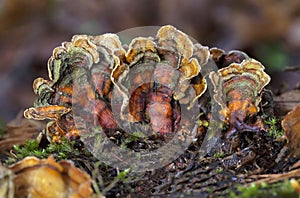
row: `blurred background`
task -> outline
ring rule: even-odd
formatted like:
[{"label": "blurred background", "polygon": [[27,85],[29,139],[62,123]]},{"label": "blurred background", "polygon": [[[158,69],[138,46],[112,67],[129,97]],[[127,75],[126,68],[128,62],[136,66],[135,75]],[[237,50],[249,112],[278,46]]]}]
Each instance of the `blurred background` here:
[{"label": "blurred background", "polygon": [[141,26],[158,26],[170,24],[185,32],[202,44],[212,47],[218,47],[226,50],[237,49],[244,51],[264,64],[268,73],[272,76],[271,87],[276,95],[280,90],[295,88],[300,80],[300,70],[284,71],[287,67],[299,67],[300,63],[300,5],[299,0],[251,0],[247,1],[233,0],[142,0],[135,1],[125,0],[0,0],[0,118],[1,122],[7,122],[16,117],[18,113],[31,106],[36,97],[32,90],[32,83],[35,78],[40,77],[47,78],[47,60],[51,56],[53,48],[60,46],[63,41],[69,41],[74,34],[88,34],[97,35],[109,32],[116,33],[131,28]]}]

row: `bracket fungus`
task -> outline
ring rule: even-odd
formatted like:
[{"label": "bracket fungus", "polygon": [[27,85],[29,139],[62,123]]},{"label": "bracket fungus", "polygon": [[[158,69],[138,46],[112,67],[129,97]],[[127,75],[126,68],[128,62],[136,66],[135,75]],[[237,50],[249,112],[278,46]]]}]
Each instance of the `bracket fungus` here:
[{"label": "bracket fungus", "polygon": [[[70,42],[64,42],[61,46],[54,49],[48,63],[49,80],[39,78],[34,81],[34,92],[39,96],[33,107],[25,110],[24,114],[26,118],[39,120],[50,119],[46,131],[48,139],[52,142],[60,142],[62,137],[70,139],[75,139],[89,130],[78,129],[74,122],[74,108],[81,108],[80,116],[95,127],[100,125],[105,130],[114,130],[119,127],[116,116],[128,122],[142,122],[149,123],[153,131],[162,134],[177,131],[178,123],[181,119],[179,103],[187,105],[187,109],[191,108],[197,100],[205,91],[207,87],[205,79],[200,76],[201,67],[207,63],[209,56],[208,47],[193,43],[186,34],[169,25],[160,28],[155,38],[151,37],[137,37],[132,40],[127,51],[122,46],[121,42],[116,34],[105,34],[98,36],[75,35]],[[120,115],[114,115],[112,111],[112,98],[115,93],[121,100]],[[191,82],[197,76],[198,80]]]},{"label": "bracket fungus", "polygon": [[219,68],[227,67],[228,66],[232,63],[241,63],[243,60],[248,59],[249,59],[249,56],[244,52],[237,50],[232,50],[227,53],[225,53],[225,51],[221,49],[215,47],[210,49],[210,53],[212,58]]},{"label": "bracket fungus", "polygon": [[93,191],[91,186],[92,180],[88,174],[75,167],[71,161],[65,161],[55,162],[54,158],[50,156],[46,159],[41,160],[35,157],[27,157],[20,161],[6,168],[1,166],[0,167],[0,185],[1,183],[0,192],[0,197],[23,197],[46,198],[63,198],[67,197],[72,198],[88,198],[93,196]]},{"label": "bracket fungus", "polygon": [[[180,109],[178,102],[182,104],[189,104],[189,108],[195,103],[196,99],[202,95],[206,89],[206,82],[204,78],[191,85],[191,79],[196,76],[200,75],[201,66],[205,65],[209,57],[209,53],[208,48],[198,44],[193,44],[186,34],[178,30],[172,26],[164,26],[159,29],[155,38],[149,37],[138,37],[132,40],[125,56],[126,61],[114,69],[112,75],[112,79],[118,89],[122,94],[123,98],[120,117],[124,120],[128,120],[132,122],[141,122],[150,123],[152,131],[164,134],[177,131],[180,118]],[[187,89],[193,89],[191,92]]]},{"label": "bracket fungus", "polygon": [[90,101],[95,105],[90,109],[86,109],[87,112],[96,111],[94,115],[90,117],[91,121],[100,121],[102,128],[116,128],[116,123],[106,101],[109,100],[112,84],[110,77],[112,70],[116,64],[119,64],[119,57],[124,56],[125,50],[121,47],[121,43],[116,35],[112,34],[106,34],[98,36],[75,35],[70,42],[64,42],[61,46],[54,49],[53,54],[49,59],[48,64],[49,81],[38,77],[33,84],[34,92],[38,94],[38,98],[35,102],[34,107],[25,110],[24,115],[27,118],[40,120],[49,119],[54,121],[49,122],[46,129],[48,139],[53,142],[60,142],[63,135],[69,139],[78,138],[78,129],[74,126],[73,109],[74,105],[83,106]]},{"label": "bracket fungus", "polygon": [[[162,26],[154,36],[136,37],[129,41],[129,45],[122,43],[117,34],[110,33],[97,36],[74,35],[70,42],[63,42],[62,45],[54,49],[47,66],[49,79],[38,78],[33,81],[33,90],[37,97],[32,107],[25,110],[24,117],[35,120],[49,120],[43,131],[50,143],[61,143],[63,138],[70,140],[81,138],[78,145],[81,147],[83,142],[86,149],[92,153],[99,161],[108,162],[106,166],[114,167],[109,177],[115,176],[120,170],[148,171],[141,180],[146,189],[161,190],[156,188],[158,184],[162,191],[183,192],[180,188],[184,185],[190,190],[203,188],[202,174],[209,180],[208,188],[204,189],[206,194],[211,192],[210,187],[212,182],[217,184],[219,190],[227,188],[226,186],[221,188],[218,182],[222,180],[222,185],[229,181],[230,184],[241,180],[236,176],[267,172],[266,167],[277,165],[283,152],[280,151],[284,144],[273,141],[276,138],[266,133],[259,133],[260,131],[266,130],[263,119],[273,113],[272,93],[264,88],[269,84],[271,77],[264,71],[265,67],[258,61],[249,57],[245,52],[234,50],[227,52],[221,49],[207,47],[193,41],[188,35],[170,25]],[[0,166],[0,198],[3,193],[20,197],[92,197],[91,179],[88,174],[78,169],[69,161],[55,162],[51,156],[48,159],[40,160],[30,156],[7,168]],[[300,104],[284,117],[282,127],[285,133],[283,137],[288,141],[284,148],[288,148],[293,156],[300,157]],[[215,168],[222,168],[217,170],[225,171],[223,175],[226,175],[226,182],[219,176],[223,174],[215,170]],[[158,173],[163,172],[164,174],[148,174],[149,171],[158,168]],[[128,186],[133,184],[135,189],[143,190],[137,183],[129,183]],[[152,180],[149,188],[144,179],[148,177]],[[108,186],[110,188],[121,180],[115,180]],[[208,87],[212,89],[209,95],[207,92]],[[127,175],[121,174],[116,177],[119,178]],[[152,195],[159,195],[157,190]],[[93,168],[102,168],[95,165]],[[128,185],[121,185],[121,188]]]},{"label": "bracket fungus", "polygon": [[248,121],[260,111],[259,106],[261,99],[260,93],[269,82],[270,78],[264,71],[264,66],[259,62],[253,59],[246,59],[239,63],[233,63],[226,67],[218,70],[217,72],[211,72],[209,76],[214,86],[214,100],[220,105],[221,109],[219,112],[220,120],[221,120],[230,125],[228,135],[232,135],[237,130],[259,131],[264,128],[263,124],[259,118],[257,117],[254,122]]},{"label": "bracket fungus", "polygon": [[286,115],[282,121],[281,125],[284,130],[284,132],[283,139],[284,137],[287,141],[287,148],[289,148],[293,156],[300,157],[300,104],[295,107]]}]

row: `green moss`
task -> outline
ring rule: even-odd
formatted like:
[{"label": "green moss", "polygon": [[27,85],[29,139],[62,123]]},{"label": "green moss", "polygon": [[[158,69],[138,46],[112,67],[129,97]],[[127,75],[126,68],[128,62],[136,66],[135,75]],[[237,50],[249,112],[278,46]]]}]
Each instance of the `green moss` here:
[{"label": "green moss", "polygon": [[14,145],[13,148],[15,152],[15,157],[14,158],[10,158],[4,163],[9,164],[10,164],[22,159],[28,156],[33,156],[37,157],[41,159],[46,158],[51,155],[53,155],[56,160],[66,159],[69,157],[67,156],[76,155],[84,152],[86,151],[81,151],[78,149],[74,147],[75,142],[73,141],[68,141],[67,139],[63,139],[61,144],[50,144],[45,148],[40,148],[38,142],[35,140],[27,140],[24,145]]},{"label": "green moss", "polygon": [[146,137],[144,133],[142,132],[134,132],[131,134],[126,138],[124,140],[120,146],[121,148],[126,149],[128,148],[127,144],[135,141],[142,140]]},{"label": "green moss", "polygon": [[223,158],[226,154],[222,152],[217,152],[219,153],[215,153],[214,156],[216,158]]},{"label": "green moss", "polygon": [[222,167],[218,167],[215,171],[217,172],[215,173],[222,173],[223,172],[223,168]]},{"label": "green moss", "polygon": [[130,173],[130,169],[126,169],[122,171],[117,175],[118,176],[114,178],[113,181],[111,181],[109,185],[105,187],[102,191],[103,194],[107,194],[105,193],[107,192],[116,186],[118,182],[123,182],[127,183],[126,182],[131,180],[130,176],[129,178],[128,175]]},{"label": "green moss", "polygon": [[277,118],[273,117],[272,118],[268,118],[265,122],[265,123],[268,127],[268,135],[275,138],[276,139],[277,139],[283,135],[283,131],[280,126],[280,123]]},{"label": "green moss", "polygon": [[145,134],[142,132],[133,132],[131,136],[130,135],[128,139],[130,139],[130,141],[135,141],[140,139],[145,138]]},{"label": "green moss", "polygon": [[122,171],[118,174],[117,179],[120,181],[125,181],[130,171],[130,169],[126,169]]},{"label": "green moss", "polygon": [[251,185],[247,187],[243,187],[243,186],[238,187],[238,192],[235,192],[231,191],[230,193],[230,197],[233,198],[246,198],[250,197],[255,198],[262,198],[267,197],[265,198],[274,197],[279,197],[277,198],[284,197],[298,197],[300,196],[295,190],[292,186],[290,181],[286,180],[278,183],[271,184],[263,183],[258,185],[254,184],[251,184]]}]

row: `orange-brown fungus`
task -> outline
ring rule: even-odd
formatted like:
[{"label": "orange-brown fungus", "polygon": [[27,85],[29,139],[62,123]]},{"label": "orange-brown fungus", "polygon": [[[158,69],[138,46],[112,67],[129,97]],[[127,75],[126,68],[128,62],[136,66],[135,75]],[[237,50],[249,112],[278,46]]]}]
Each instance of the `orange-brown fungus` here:
[{"label": "orange-brown fungus", "polygon": [[263,124],[258,118],[255,123],[247,123],[247,119],[252,117],[259,112],[259,104],[261,100],[260,94],[262,90],[269,82],[270,78],[264,71],[264,66],[256,60],[252,59],[245,59],[241,64],[233,63],[226,67],[221,69],[216,72],[210,72],[210,78],[214,86],[214,98],[217,103],[221,106],[220,115],[220,119],[226,123],[230,125],[229,134],[231,134],[237,130],[246,130],[255,131],[263,129]]},{"label": "orange-brown fungus", "polygon": [[[149,37],[138,37],[132,40],[125,56],[126,61],[115,67],[112,73],[112,81],[120,92],[123,97],[120,116],[122,120],[133,122],[148,123],[153,131],[162,134],[177,132],[180,117],[180,108],[178,103],[188,104],[191,108],[198,98],[205,92],[207,87],[205,79],[200,76],[201,67],[207,63],[209,56],[209,49],[199,44],[193,44],[187,35],[174,27],[167,24],[159,29],[155,38]],[[191,79],[197,76],[200,79],[191,84]]]},{"label": "orange-brown fungus", "polygon": [[287,140],[287,147],[291,150],[292,154],[298,157],[300,156],[300,104],[297,106],[291,111],[286,115],[282,121],[282,126],[284,130],[284,136]]},{"label": "orange-brown fungus", "polygon": [[[208,61],[210,55],[208,48],[198,44],[194,44],[186,34],[172,26],[167,25],[160,28],[155,37],[136,37],[130,43],[127,52],[122,46],[121,42],[116,34],[105,34],[97,36],[79,35],[73,36],[70,42],[65,42],[60,46],[54,49],[52,55],[48,61],[48,70],[49,80],[39,78],[34,81],[33,88],[38,97],[33,107],[28,109],[23,113],[26,118],[39,120],[50,119],[45,131],[50,142],[61,142],[61,138],[76,139],[81,135],[91,132],[87,128],[100,126],[104,132],[113,131],[119,129],[117,118],[130,124],[139,122],[149,124],[154,132],[162,134],[177,131],[180,119],[180,108],[179,103],[184,104],[189,111],[193,107],[198,98],[207,90],[206,80],[200,74],[201,69]],[[116,94],[119,98],[116,106],[122,107],[117,112],[113,112],[112,100]],[[74,116],[78,116],[84,127],[76,127],[77,122]],[[198,79],[191,83],[193,77]]]},{"label": "orange-brown fungus", "polygon": [[73,198],[87,198],[92,197],[93,193],[91,186],[91,179],[89,175],[75,167],[70,161],[65,161],[55,162],[54,158],[50,156],[48,159],[41,160],[37,158],[33,157],[26,157],[21,161],[9,167],[15,174],[14,182],[15,188],[15,197],[23,197],[46,198],[66,198],[64,197]]},{"label": "orange-brown fungus", "polygon": [[111,128],[116,128],[116,123],[114,119],[110,108],[106,101],[110,100],[112,87],[111,76],[112,69],[121,62],[119,59],[125,56],[125,50],[121,47],[121,43],[116,35],[112,34],[106,34],[98,36],[75,35],[70,42],[64,42],[61,46],[54,49],[53,54],[48,61],[48,73],[50,81],[42,78],[38,78],[34,81],[33,86],[34,92],[38,95],[38,99],[34,102],[34,106],[24,111],[25,118],[40,120],[49,119],[54,121],[49,122],[46,129],[48,139],[52,142],[61,142],[61,137],[66,137],[69,139],[74,139],[78,138],[80,133],[86,132],[85,130],[77,131],[73,117],[74,111],[74,106],[82,109],[80,116],[85,117],[92,123],[99,123],[104,129]]}]

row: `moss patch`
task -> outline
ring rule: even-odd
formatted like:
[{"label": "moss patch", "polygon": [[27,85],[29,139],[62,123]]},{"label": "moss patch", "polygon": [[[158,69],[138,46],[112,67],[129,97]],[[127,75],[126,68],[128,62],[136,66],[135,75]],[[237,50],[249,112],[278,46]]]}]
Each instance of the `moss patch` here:
[{"label": "moss patch", "polygon": [[296,197],[300,197],[300,195],[293,186],[293,184],[294,180],[286,180],[281,182],[272,184],[263,183],[259,184],[255,184],[253,183],[249,185],[251,186],[245,187],[241,186],[237,188],[238,192],[230,192],[230,197],[233,198],[246,198],[250,197],[255,198],[264,198],[275,197],[279,198],[284,197],[291,197],[289,198]]},{"label": "moss patch", "polygon": [[9,159],[4,162],[7,164],[11,164],[28,156],[33,156],[37,157],[41,159],[46,158],[50,155],[53,155],[56,160],[67,159],[72,155],[80,155],[81,153],[86,154],[89,152],[85,149],[81,149],[76,147],[75,145],[76,141],[68,141],[67,139],[63,139],[61,144],[50,144],[45,148],[43,148],[39,147],[39,143],[35,140],[27,140],[24,145],[14,145],[13,148],[14,157],[7,158]]}]

